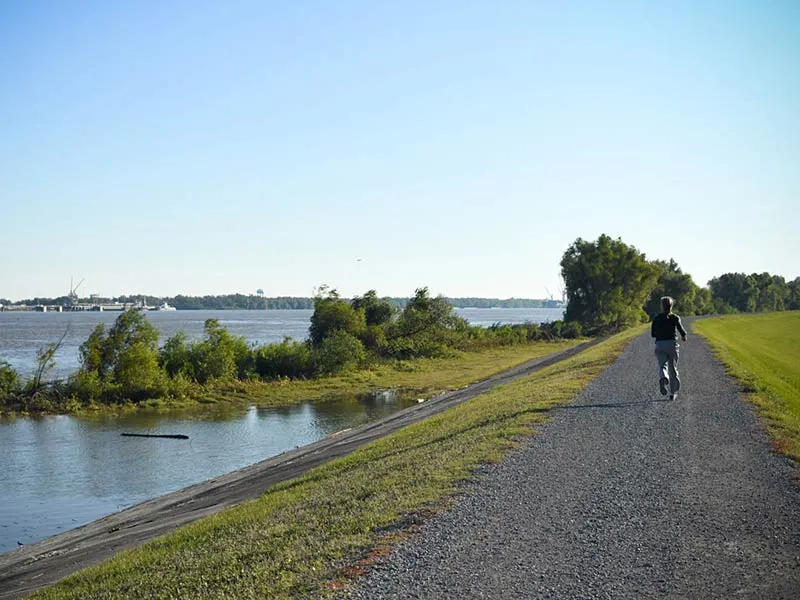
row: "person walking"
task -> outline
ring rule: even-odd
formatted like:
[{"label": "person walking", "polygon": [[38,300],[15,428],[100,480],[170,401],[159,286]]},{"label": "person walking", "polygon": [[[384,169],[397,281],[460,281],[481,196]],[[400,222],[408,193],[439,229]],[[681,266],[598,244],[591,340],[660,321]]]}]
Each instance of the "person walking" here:
[{"label": "person walking", "polygon": [[677,396],[680,385],[680,381],[677,366],[679,354],[678,334],[680,334],[682,341],[686,342],[687,334],[681,323],[680,317],[672,312],[674,301],[671,297],[665,296],[661,298],[662,312],[654,317],[651,326],[651,334],[655,341],[655,353],[659,370],[659,383],[661,394],[665,395],[670,391],[670,400],[674,400]]}]

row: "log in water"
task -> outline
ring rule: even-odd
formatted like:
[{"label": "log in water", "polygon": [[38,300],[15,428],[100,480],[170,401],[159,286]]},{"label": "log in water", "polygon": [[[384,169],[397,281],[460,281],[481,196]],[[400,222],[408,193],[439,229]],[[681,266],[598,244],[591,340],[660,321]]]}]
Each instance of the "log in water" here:
[{"label": "log in water", "polygon": [[121,436],[132,437],[162,438],[181,439],[189,439],[189,435],[179,434],[149,434],[127,433],[121,433]]}]

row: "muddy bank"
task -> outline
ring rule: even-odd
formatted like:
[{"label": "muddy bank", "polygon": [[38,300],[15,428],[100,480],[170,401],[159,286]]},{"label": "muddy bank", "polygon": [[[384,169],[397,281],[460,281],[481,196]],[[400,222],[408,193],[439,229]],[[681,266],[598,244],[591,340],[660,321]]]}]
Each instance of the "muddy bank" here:
[{"label": "muddy bank", "polygon": [[296,477],[321,464],[346,455],[361,446],[485,392],[497,386],[527,375],[578,353],[599,341],[593,340],[569,349],[539,358],[462,389],[446,393],[365,426],[335,434],[312,444],[265,460],[245,468],[142,503],[83,526],[0,556],[0,600],[18,598],[51,584],[78,570],[95,565],[123,550],[134,548],[152,539],[166,534],[179,527],[237,504],[259,497],[273,484]]}]

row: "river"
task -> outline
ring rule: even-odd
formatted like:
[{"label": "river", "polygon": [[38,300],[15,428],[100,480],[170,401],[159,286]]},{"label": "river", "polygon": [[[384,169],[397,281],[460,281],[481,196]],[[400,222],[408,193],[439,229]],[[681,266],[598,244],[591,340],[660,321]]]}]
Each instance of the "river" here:
[{"label": "river", "polygon": [[[137,414],[115,417],[78,418],[70,416],[0,419],[0,554],[80,525],[134,504],[231,471],[312,442],[346,428],[358,426],[401,409],[414,402],[387,392],[280,408],[251,408],[232,412]],[[78,348],[99,321],[110,325],[119,313],[0,313],[0,356],[25,374],[34,368],[36,349],[60,336],[69,323],[68,335],[59,353],[55,376],[64,377],[78,366]],[[164,340],[182,328],[192,340],[201,337],[205,319],[215,317],[231,332],[257,344],[283,340],[284,336],[305,339],[311,310],[290,311],[183,311],[147,313]],[[560,309],[466,309],[457,311],[475,325],[560,319]],[[188,434],[189,440],[123,437],[122,433]]]}]

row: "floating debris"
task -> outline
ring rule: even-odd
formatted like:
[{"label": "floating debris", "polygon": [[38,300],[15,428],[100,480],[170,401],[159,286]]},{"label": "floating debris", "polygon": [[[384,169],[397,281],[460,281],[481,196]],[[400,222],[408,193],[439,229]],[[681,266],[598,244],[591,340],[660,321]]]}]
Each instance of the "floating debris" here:
[{"label": "floating debris", "polygon": [[130,437],[160,438],[181,439],[189,439],[189,435],[179,434],[150,434],[128,433],[121,433],[121,436]]}]

